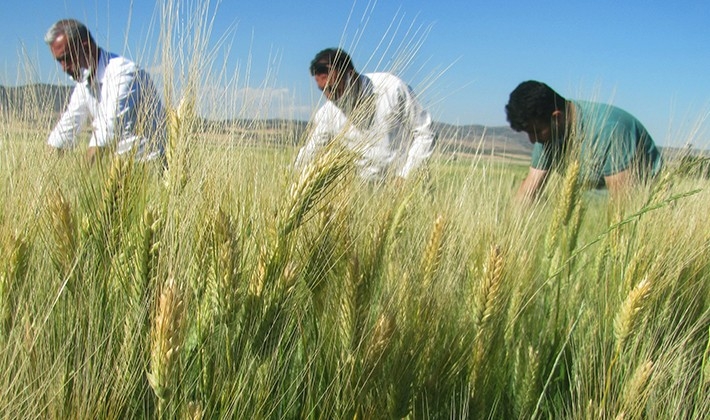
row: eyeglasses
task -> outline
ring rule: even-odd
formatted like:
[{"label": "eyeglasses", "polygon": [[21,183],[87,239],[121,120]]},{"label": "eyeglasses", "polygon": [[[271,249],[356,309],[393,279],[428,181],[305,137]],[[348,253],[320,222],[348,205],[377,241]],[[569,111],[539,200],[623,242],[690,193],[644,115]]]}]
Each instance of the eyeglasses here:
[{"label": "eyeglasses", "polygon": [[311,72],[312,76],[329,74],[328,73],[330,72],[331,66],[327,64],[322,63],[318,63],[311,67]]}]

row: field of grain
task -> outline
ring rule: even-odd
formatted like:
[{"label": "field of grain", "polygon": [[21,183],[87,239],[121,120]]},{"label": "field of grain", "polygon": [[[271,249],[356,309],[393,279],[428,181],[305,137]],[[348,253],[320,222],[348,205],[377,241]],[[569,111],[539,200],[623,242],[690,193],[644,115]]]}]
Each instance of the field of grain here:
[{"label": "field of grain", "polygon": [[580,190],[574,164],[553,179],[540,203],[521,207],[511,199],[526,170],[525,162],[484,153],[454,155],[437,150],[428,168],[400,185],[363,184],[354,173],[354,156],[334,143],[301,172],[293,169],[296,138],[281,143],[254,141],[253,132],[229,123],[213,133],[198,122],[190,83],[165,94],[170,114],[168,169],[107,156],[93,166],[85,163],[81,149],[59,158],[44,144],[54,116],[29,111],[0,119],[0,390],[0,418],[354,418],[539,418],[576,419],[707,418],[710,408],[710,200],[708,179],[691,170],[705,159],[670,158],[658,180],[613,203],[606,194]]}]

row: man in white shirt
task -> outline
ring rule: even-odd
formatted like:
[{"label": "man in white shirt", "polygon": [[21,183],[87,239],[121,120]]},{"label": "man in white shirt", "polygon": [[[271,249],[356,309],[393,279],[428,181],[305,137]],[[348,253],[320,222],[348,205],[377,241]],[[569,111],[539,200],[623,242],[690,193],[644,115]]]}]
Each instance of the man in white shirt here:
[{"label": "man in white shirt", "polygon": [[165,113],[157,91],[148,74],[130,60],[99,48],[85,25],[73,19],[65,19],[57,22],[50,27],[45,36],[45,42],[49,45],[52,55],[76,84],[66,109],[48,138],[48,144],[62,153],[65,149],[74,147],[76,138],[87,118],[91,117],[92,132],[87,151],[87,159],[92,163],[98,151],[107,148],[120,155],[132,156],[138,161],[145,161],[163,157],[165,138]]},{"label": "man in white shirt", "polygon": [[318,53],[311,62],[310,71],[318,86],[328,100],[315,114],[311,133],[304,147],[300,150],[296,160],[296,167],[302,167],[312,160],[319,149],[334,140],[342,141],[344,145],[358,154],[358,166],[361,177],[378,183],[388,178],[405,179],[431,155],[434,144],[434,135],[431,128],[431,116],[422,107],[409,86],[396,76],[388,73],[359,74],[355,70],[349,55],[341,49],[327,49]]}]

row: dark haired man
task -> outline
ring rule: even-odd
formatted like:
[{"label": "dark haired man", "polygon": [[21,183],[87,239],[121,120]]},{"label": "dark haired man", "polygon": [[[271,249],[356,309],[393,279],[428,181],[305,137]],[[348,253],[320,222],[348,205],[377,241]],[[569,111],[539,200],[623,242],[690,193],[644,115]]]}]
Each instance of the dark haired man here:
[{"label": "dark haired man", "polygon": [[92,162],[98,150],[108,148],[121,155],[129,154],[137,160],[144,161],[162,157],[165,133],[165,114],[156,89],[147,73],[130,60],[99,48],[86,26],[75,19],[64,19],[53,24],[46,33],[45,40],[53,56],[63,69],[76,83],[66,109],[47,140],[49,145],[61,152],[74,146],[76,137],[88,117],[92,120],[92,132],[87,151],[87,159]]},{"label": "dark haired man", "polygon": [[421,165],[431,155],[434,142],[429,113],[423,109],[410,88],[400,78],[388,73],[358,74],[349,55],[340,48],[331,48],[319,52],[311,62],[310,71],[318,87],[328,100],[315,114],[311,134],[296,158],[296,167],[302,167],[313,159],[318,150],[335,139],[339,139],[345,146],[359,154],[358,166],[361,177],[378,183],[389,178],[405,178]]},{"label": "dark haired man", "polygon": [[626,111],[610,105],[591,102],[565,99],[544,83],[536,81],[527,81],[520,84],[511,94],[506,109],[507,119],[512,129],[525,132],[534,145],[529,173],[518,190],[517,197],[521,199],[535,198],[546,182],[550,170],[564,165],[572,152],[580,158],[580,178],[585,186],[597,188],[607,187],[612,195],[616,196],[627,187],[635,182],[642,181],[656,175],[662,166],[661,156],[650,135],[640,122]]}]

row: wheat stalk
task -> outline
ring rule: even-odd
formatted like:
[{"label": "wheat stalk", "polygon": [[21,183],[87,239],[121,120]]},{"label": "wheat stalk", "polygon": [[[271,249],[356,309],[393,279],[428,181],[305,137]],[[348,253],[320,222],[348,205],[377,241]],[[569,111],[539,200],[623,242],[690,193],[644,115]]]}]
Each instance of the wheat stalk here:
[{"label": "wheat stalk", "polygon": [[518,407],[520,417],[528,417],[532,412],[541,390],[540,365],[540,356],[538,351],[531,346],[528,346],[525,368],[520,386],[519,396],[516,400]]},{"label": "wheat stalk", "polygon": [[57,267],[63,275],[69,272],[76,257],[77,247],[78,242],[76,221],[72,212],[70,203],[65,199],[60,190],[56,189],[49,199],[49,209],[52,225],[52,231],[55,241],[55,251],[52,255]]},{"label": "wheat stalk", "polygon": [[627,297],[621,306],[614,320],[614,334],[617,341],[617,350],[621,351],[624,347],[632,334],[639,321],[640,314],[650,295],[651,289],[651,282],[646,277],[630,291]]},{"label": "wheat stalk", "polygon": [[16,233],[10,237],[6,243],[4,263],[5,263],[0,272],[0,319],[2,330],[2,338],[7,340],[14,324],[14,320],[17,315],[18,304],[20,291],[20,283],[25,277],[29,268],[29,247],[27,238],[25,233]]},{"label": "wheat stalk", "polygon": [[165,182],[169,191],[176,193],[184,188],[187,183],[189,170],[187,158],[188,154],[188,147],[195,129],[196,115],[196,98],[194,90],[188,88],[181,100],[176,108],[168,105],[166,110],[167,124],[167,143],[165,152],[167,163],[167,168],[165,172]]},{"label": "wheat stalk", "polygon": [[364,366],[364,372],[371,372],[379,365],[391,343],[397,329],[396,320],[393,316],[384,313],[379,316],[374,328],[373,334],[365,351]]},{"label": "wheat stalk", "polygon": [[333,141],[330,145],[325,148],[316,159],[308,163],[303,169],[298,178],[291,186],[283,220],[280,224],[279,235],[285,237],[289,236],[291,232],[300,226],[307,214],[325,195],[331,189],[341,180],[343,175],[353,167],[353,155],[336,146],[337,142]]},{"label": "wheat stalk", "polygon": [[475,306],[473,319],[476,332],[474,337],[472,353],[470,379],[471,389],[475,394],[480,375],[484,370],[484,360],[492,337],[491,322],[500,310],[502,301],[500,294],[503,276],[503,254],[498,246],[492,246],[489,252],[480,289],[474,298]]},{"label": "wheat stalk", "polygon": [[184,315],[185,311],[182,290],[179,284],[171,276],[162,287],[151,332],[150,371],[147,375],[149,383],[159,401],[159,413],[164,414],[169,400],[176,390],[177,384],[177,375],[179,367],[179,356],[182,345]]},{"label": "wheat stalk", "polygon": [[422,294],[429,293],[433,279],[440,266],[442,257],[444,238],[446,227],[446,221],[440,213],[436,218],[422,259],[421,267],[422,277],[421,288]]},{"label": "wheat stalk", "polygon": [[622,408],[629,418],[642,418],[642,412],[648,397],[648,386],[650,378],[654,370],[654,364],[651,360],[647,360],[637,367],[632,375],[627,381],[624,388],[622,396]]},{"label": "wheat stalk", "polygon": [[550,258],[554,253],[558,245],[563,226],[567,226],[574,209],[578,201],[580,165],[578,159],[571,162],[566,172],[561,194],[553,212],[545,243],[545,254]]}]

